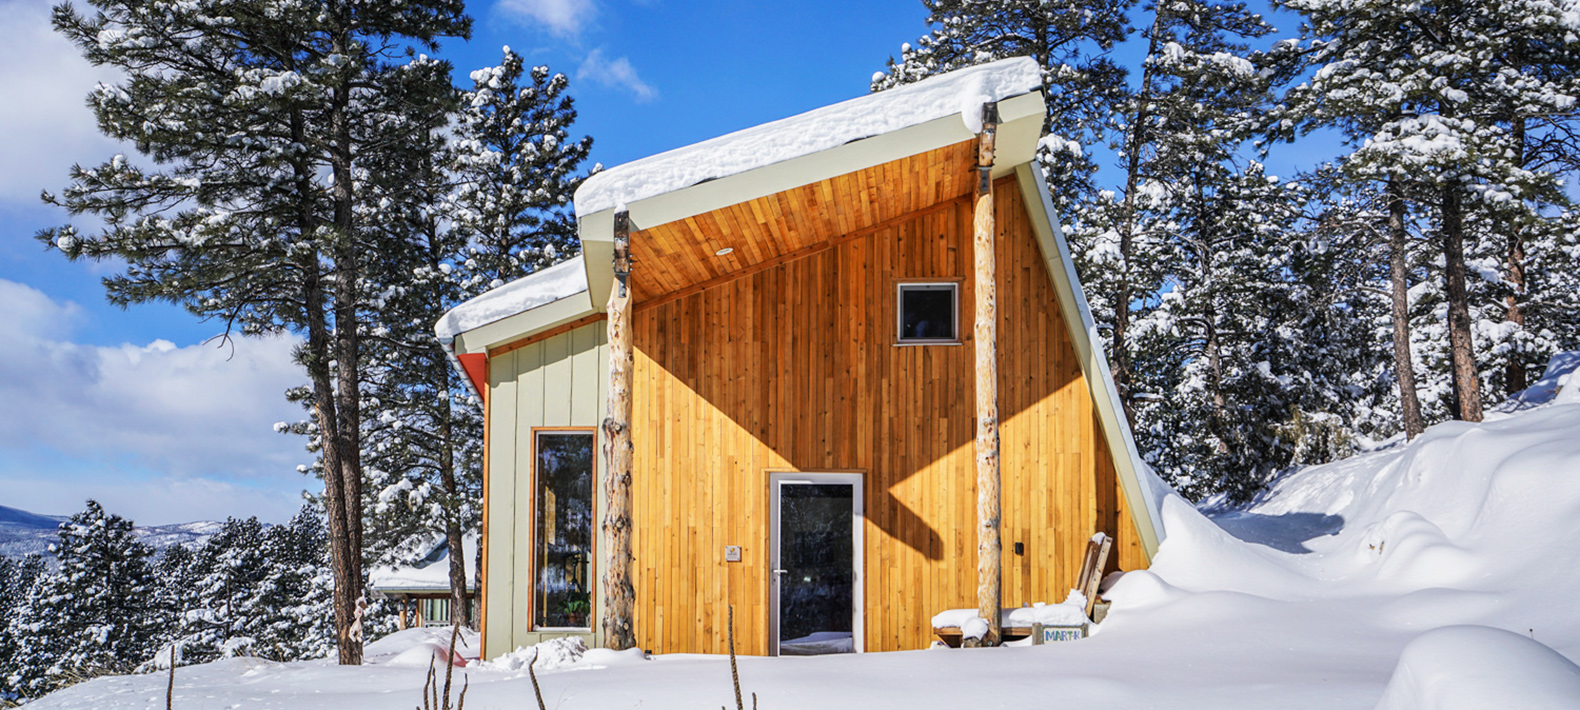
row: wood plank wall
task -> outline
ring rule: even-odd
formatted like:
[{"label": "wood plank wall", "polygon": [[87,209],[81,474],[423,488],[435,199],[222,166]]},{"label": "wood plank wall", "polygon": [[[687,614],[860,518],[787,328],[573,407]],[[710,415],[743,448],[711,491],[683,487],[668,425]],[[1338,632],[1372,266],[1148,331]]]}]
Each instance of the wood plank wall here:
[{"label": "wood plank wall", "polygon": [[[636,312],[634,527],[638,643],[661,652],[725,653],[726,604],[735,605],[737,650],[766,654],[769,601],[769,472],[787,470],[865,473],[865,648],[870,651],[922,648],[930,641],[929,618],[938,610],[975,606],[974,492],[973,488],[970,207],[960,204],[782,265]],[[1122,505],[1113,468],[1018,190],[1007,184],[998,189],[1000,346],[1005,605],[1061,600],[1074,582],[1086,540],[1099,529],[1117,537],[1116,565],[1134,569],[1146,563]],[[895,347],[895,281],[920,278],[960,280],[962,344]],[[724,562],[725,545],[742,545],[742,562]],[[1025,555],[1014,555],[1014,542],[1025,543]]]}]

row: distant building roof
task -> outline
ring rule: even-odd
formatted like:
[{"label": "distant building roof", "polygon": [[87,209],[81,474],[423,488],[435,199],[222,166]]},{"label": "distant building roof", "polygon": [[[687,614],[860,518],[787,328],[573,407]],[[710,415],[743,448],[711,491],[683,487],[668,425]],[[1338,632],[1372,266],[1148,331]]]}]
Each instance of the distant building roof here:
[{"label": "distant building roof", "polygon": [[[369,572],[370,586],[375,590],[386,593],[397,592],[449,592],[449,547],[447,541],[442,538],[432,546],[424,557],[410,565],[378,565]],[[473,534],[463,537],[464,560],[468,590],[475,588],[476,557],[478,549],[478,536]]]}]

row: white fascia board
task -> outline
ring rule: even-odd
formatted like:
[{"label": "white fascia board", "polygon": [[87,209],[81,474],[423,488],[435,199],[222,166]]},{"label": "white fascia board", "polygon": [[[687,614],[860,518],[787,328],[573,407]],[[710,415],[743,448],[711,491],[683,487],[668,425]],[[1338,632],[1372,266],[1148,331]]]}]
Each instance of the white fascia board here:
[{"label": "white fascia board", "polygon": [[455,335],[454,346],[457,354],[487,353],[489,349],[501,346],[524,337],[600,312],[602,308],[594,308],[589,291],[582,291],[571,295]]},{"label": "white fascia board", "polygon": [[1159,505],[1151,487],[1142,480],[1145,465],[1140,456],[1113,379],[1097,328],[1049,194],[1045,177],[1034,161],[1017,166],[1017,180],[1050,276],[1067,320],[1072,313],[1079,316],[1080,324],[1068,323],[1071,341],[1079,359],[1107,441],[1113,454],[1117,477],[1149,561],[1167,534],[1162,526]]},{"label": "white fascia board", "polygon": [[[944,147],[975,138],[957,113],[896,131],[862,139],[833,148],[702,183],[626,205],[633,231],[654,227]],[[1047,107],[1040,92],[1031,92],[1000,101],[994,179],[1013,173],[1015,165],[1033,160]],[[589,290],[598,309],[606,308],[612,279],[613,208],[580,217],[578,231],[586,261]]]}]

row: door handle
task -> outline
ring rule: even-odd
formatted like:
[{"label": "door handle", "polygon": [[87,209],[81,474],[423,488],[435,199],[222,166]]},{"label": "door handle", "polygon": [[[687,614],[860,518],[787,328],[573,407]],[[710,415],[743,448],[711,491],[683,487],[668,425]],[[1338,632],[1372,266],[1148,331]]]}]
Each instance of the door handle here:
[{"label": "door handle", "polygon": [[788,570],[780,569],[772,570],[773,574],[778,575],[783,575],[788,573]]}]

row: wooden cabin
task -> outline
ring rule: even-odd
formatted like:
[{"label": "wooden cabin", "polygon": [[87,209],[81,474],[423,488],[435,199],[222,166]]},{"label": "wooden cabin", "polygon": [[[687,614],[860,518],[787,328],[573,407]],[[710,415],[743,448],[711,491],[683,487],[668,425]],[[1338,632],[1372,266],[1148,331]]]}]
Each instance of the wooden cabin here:
[{"label": "wooden cabin", "polygon": [[1035,156],[1045,109],[1037,66],[1018,58],[969,68],[615,167],[590,178],[575,195],[582,255],[469,301],[445,316],[436,329],[485,400],[487,421],[482,609],[485,653],[491,656],[553,636],[582,635],[592,644],[670,652],[724,653],[731,606],[738,653],[779,654],[917,649],[930,645],[932,614],[951,608],[988,608],[993,584],[1004,607],[1063,599],[1075,582],[1089,538],[1101,531],[1116,539],[1110,568],[1144,568],[1163,537],[1156,509]]}]

